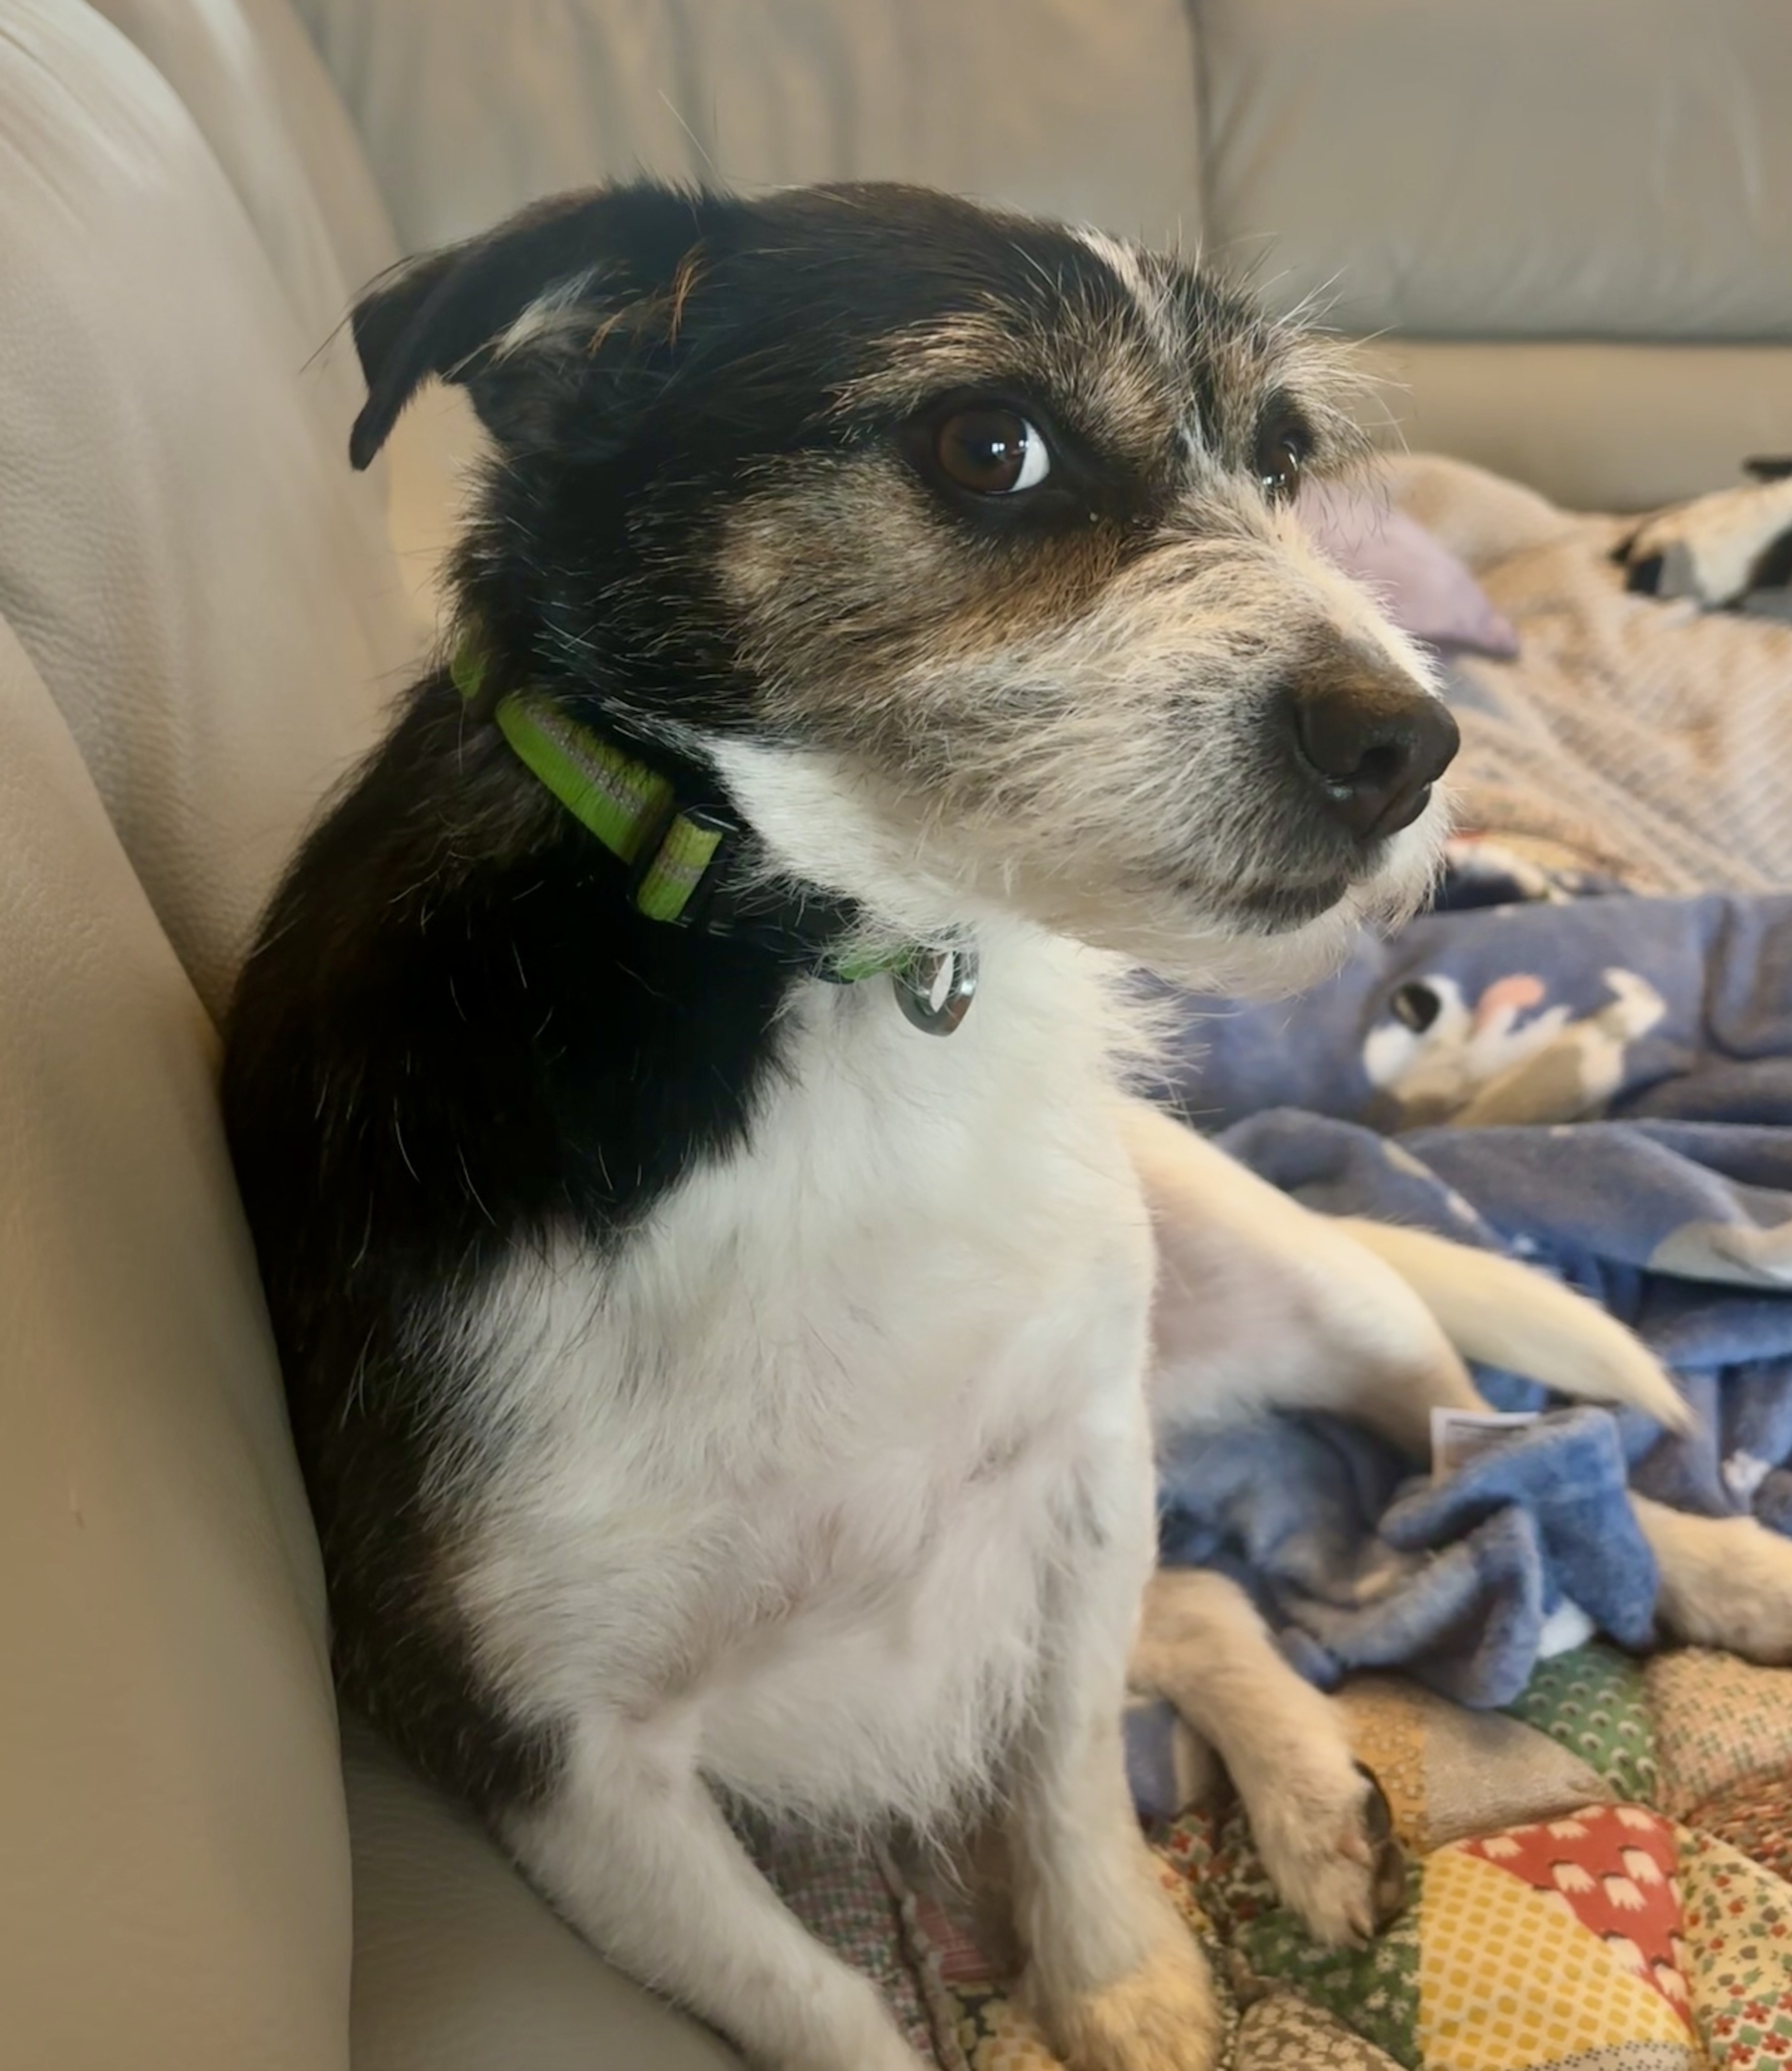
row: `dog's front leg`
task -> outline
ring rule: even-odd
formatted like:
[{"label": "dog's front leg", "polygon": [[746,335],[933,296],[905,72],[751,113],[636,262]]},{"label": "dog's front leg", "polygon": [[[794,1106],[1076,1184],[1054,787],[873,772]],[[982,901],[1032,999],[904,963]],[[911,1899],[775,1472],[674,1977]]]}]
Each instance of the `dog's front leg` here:
[{"label": "dog's front leg", "polygon": [[1175,1119],[1143,1101],[1129,1101],[1121,1124],[1152,1215],[1158,1250],[1153,1407],[1160,1435],[1199,1426],[1223,1426],[1268,1410],[1335,1412],[1366,1424],[1418,1459],[1430,1458],[1430,1411],[1436,1406],[1477,1411],[1487,1407],[1430,1308],[1394,1268],[1366,1250],[1341,1223],[1307,1210]]},{"label": "dog's front leg", "polygon": [[729,2036],[761,2071],[922,2071],[922,2060],[901,2036],[875,1989],[812,1939],[760,1876],[672,1733],[606,1721],[584,1726],[573,1741],[559,1787],[547,1802],[508,1824],[505,1837],[540,1889],[597,1950],[634,1977],[661,1990]]},{"label": "dog's front leg", "polygon": [[1160,1569],[1149,1585],[1130,1675],[1135,1690],[1169,1699],[1188,1727],[1218,1748],[1243,1803],[1256,1846],[1278,1890],[1320,1944],[1337,1947],[1364,1942],[1405,1905],[1405,1861],[1393,1835],[1390,1809],[1378,1783],[1353,1757],[1341,1708],[1296,1675],[1242,1590],[1230,1577],[1206,1570]]},{"label": "dog's front leg", "polygon": [[1208,2071],[1218,2057],[1220,2025],[1205,1957],[1170,1899],[1139,1827],[1127,1785],[1120,1732],[1128,1653],[1154,1551],[1150,1449],[1142,1382],[1133,1427],[1084,1481],[1057,1574],[1039,1694],[1019,1754],[1009,1832],[1015,1925],[1026,1959],[1021,1996],[1071,2071]]}]

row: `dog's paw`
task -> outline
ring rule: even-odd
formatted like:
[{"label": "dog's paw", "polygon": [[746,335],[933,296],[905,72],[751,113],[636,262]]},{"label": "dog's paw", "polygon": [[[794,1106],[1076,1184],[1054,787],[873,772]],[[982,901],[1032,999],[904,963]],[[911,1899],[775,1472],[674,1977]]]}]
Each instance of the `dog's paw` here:
[{"label": "dog's paw", "polygon": [[1220,2060],[1223,2026],[1206,1958],[1187,1927],[1166,1906],[1166,1926],[1144,1965],[1108,1986],[1070,1994],[1052,1990],[1048,1981],[1029,1973],[1022,1981],[1021,1996],[1068,2071],[1214,2071]]},{"label": "dog's paw", "polygon": [[1778,477],[1697,498],[1650,519],[1621,551],[1631,573],[1627,586],[1666,598],[1688,596],[1709,607],[1732,602],[1751,586],[1780,579],[1777,569],[1792,531],[1792,480]]},{"label": "dog's paw", "polygon": [[1726,1650],[1765,1666],[1792,1666],[1792,1539],[1747,1516],[1712,1518],[1666,1510],[1659,1505],[1638,1501],[1637,1506],[1661,1568],[1660,1620],[1679,1640]]},{"label": "dog's paw", "polygon": [[746,2044],[747,2061],[758,2071],[840,2071],[844,2065],[855,2071],[927,2071],[932,2060],[919,2054],[896,2026],[880,1993],[865,1978],[853,1977],[850,1990],[820,1990],[780,2037],[766,2032],[757,2047]]},{"label": "dog's paw", "polygon": [[1406,1864],[1383,1789],[1368,1768],[1348,1758],[1324,1762],[1307,1775],[1278,1774],[1272,1793],[1259,1793],[1246,1804],[1253,1840],[1279,1895],[1301,1920],[1313,1940],[1325,1947],[1360,1946],[1396,1918],[1406,1903]]}]

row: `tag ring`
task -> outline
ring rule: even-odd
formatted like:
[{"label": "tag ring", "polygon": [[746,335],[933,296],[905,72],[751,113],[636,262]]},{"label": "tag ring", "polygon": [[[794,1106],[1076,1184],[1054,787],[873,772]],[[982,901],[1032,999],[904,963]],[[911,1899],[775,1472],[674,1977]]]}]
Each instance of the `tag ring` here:
[{"label": "tag ring", "polygon": [[898,1004],[910,1025],[929,1035],[948,1036],[961,1027],[977,990],[979,967],[975,952],[965,949],[924,950],[918,951],[891,975]]}]

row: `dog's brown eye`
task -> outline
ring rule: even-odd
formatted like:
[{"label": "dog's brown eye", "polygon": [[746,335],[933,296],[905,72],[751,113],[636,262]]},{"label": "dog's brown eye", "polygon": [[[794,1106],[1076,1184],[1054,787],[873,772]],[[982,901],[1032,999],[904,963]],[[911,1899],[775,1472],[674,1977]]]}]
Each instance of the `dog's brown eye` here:
[{"label": "dog's brown eye", "polygon": [[981,495],[1008,496],[1044,481],[1050,470],[1050,454],[1038,429],[1014,412],[991,406],[959,410],[941,424],[935,438],[934,454],[941,471],[953,484]]},{"label": "dog's brown eye", "polygon": [[1285,416],[1277,416],[1270,421],[1258,438],[1253,464],[1259,487],[1266,498],[1273,503],[1286,502],[1295,492],[1307,450],[1306,434],[1297,423]]}]

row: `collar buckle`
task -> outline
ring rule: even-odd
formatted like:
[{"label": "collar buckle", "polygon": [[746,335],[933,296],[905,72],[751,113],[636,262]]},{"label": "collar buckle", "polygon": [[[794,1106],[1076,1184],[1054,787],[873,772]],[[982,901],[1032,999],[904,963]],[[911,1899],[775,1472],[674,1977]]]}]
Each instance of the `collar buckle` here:
[{"label": "collar buckle", "polygon": [[701,926],[734,823],[725,815],[708,807],[679,802],[674,795],[640,831],[634,855],[627,865],[627,892],[631,904],[645,917],[673,926]]}]

